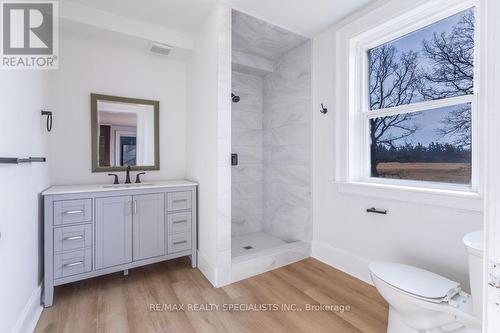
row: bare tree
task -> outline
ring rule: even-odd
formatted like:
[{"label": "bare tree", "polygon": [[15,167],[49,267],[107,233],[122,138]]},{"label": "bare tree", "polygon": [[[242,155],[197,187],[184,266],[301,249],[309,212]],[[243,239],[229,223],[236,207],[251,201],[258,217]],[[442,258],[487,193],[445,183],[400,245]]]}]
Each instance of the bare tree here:
[{"label": "bare tree", "polygon": [[[370,105],[371,109],[382,109],[401,105],[410,104],[418,94],[418,90],[421,74],[418,68],[418,53],[411,51],[399,54],[396,48],[391,45],[383,45],[370,51],[369,58],[370,92]],[[417,126],[408,120],[415,116],[410,113],[376,118],[370,120],[370,128],[371,172],[372,176],[378,176],[377,164],[379,163],[379,155],[378,148],[380,144],[389,147],[394,147],[394,143],[411,135],[417,130]],[[397,129],[397,134],[391,133],[390,129]]]},{"label": "bare tree", "polygon": [[[424,74],[420,92],[425,99],[431,100],[469,94],[473,94],[474,68],[474,31],[475,21],[473,9],[464,12],[459,21],[449,33],[435,33],[430,41],[423,40],[423,50],[424,54],[431,64]],[[443,127],[437,131],[443,137],[447,136],[454,138],[454,144],[464,147],[470,147],[471,141],[471,106],[461,106],[450,112],[448,116],[442,120]]]},{"label": "bare tree", "polygon": [[471,109],[470,105],[462,105],[451,111],[441,122],[443,125],[443,127],[436,130],[441,137],[451,137],[454,145],[465,148],[470,148],[472,143],[472,132],[471,123],[472,125],[471,116]]}]

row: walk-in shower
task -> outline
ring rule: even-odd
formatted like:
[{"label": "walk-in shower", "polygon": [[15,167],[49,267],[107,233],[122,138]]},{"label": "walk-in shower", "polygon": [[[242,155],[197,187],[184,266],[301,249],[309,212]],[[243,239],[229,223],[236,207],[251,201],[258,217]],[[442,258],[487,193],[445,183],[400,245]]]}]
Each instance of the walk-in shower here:
[{"label": "walk-in shower", "polygon": [[[232,154],[237,157],[232,167],[231,199],[232,223],[232,281],[237,280],[272,269],[309,256],[312,229],[310,183],[310,155],[311,81],[311,42],[305,38],[239,12],[233,11],[232,18]],[[234,103],[234,96],[239,96],[239,103]]]}]

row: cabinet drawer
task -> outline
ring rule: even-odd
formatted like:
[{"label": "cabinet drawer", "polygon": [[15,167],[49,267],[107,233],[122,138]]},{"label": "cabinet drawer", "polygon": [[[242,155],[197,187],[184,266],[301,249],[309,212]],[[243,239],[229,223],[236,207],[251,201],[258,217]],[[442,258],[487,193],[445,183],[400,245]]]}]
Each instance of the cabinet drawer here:
[{"label": "cabinet drawer", "polygon": [[92,246],[92,224],[85,224],[83,225],[69,226],[54,228],[54,252],[59,252],[70,251]]},{"label": "cabinet drawer", "polygon": [[191,236],[192,238],[191,232],[183,232],[185,233],[181,233],[170,235],[169,234],[168,241],[168,253],[170,254],[187,250],[191,249]]},{"label": "cabinet drawer", "polygon": [[92,220],[92,199],[77,199],[79,200],[74,200],[54,201],[54,225],[77,223],[83,222],[87,222]]},{"label": "cabinet drawer", "polygon": [[87,272],[91,271],[91,264],[92,252],[91,248],[87,248],[89,249],[85,249],[57,254],[54,255],[54,278],[56,279]]},{"label": "cabinet drawer", "polygon": [[185,192],[174,192],[168,193],[168,197],[167,201],[168,201],[167,207],[168,211],[173,211],[180,210],[191,209],[191,194],[190,190]]},{"label": "cabinet drawer", "polygon": [[168,223],[168,230],[169,234],[173,234],[183,232],[187,232],[185,231],[191,230],[191,213],[190,211],[188,212],[172,213],[168,215],[167,219]]}]

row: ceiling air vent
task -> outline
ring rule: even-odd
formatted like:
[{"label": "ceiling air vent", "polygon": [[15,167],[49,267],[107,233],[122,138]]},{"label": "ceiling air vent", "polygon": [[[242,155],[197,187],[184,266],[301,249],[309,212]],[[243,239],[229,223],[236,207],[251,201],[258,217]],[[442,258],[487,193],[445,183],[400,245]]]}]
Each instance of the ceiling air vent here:
[{"label": "ceiling air vent", "polygon": [[173,48],[171,46],[164,44],[156,42],[151,42],[150,46],[150,50],[151,52],[163,55],[167,55],[171,52]]}]

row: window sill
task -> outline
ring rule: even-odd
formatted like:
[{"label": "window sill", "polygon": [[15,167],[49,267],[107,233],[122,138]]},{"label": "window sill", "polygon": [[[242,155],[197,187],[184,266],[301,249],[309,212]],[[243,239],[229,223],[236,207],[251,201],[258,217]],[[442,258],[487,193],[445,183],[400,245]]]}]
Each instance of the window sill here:
[{"label": "window sill", "polygon": [[336,182],[339,193],[343,194],[359,196],[379,199],[399,201],[432,206],[450,208],[468,211],[483,212],[483,198],[478,192],[471,192],[439,189],[423,188],[398,185],[361,182],[340,182]]}]

